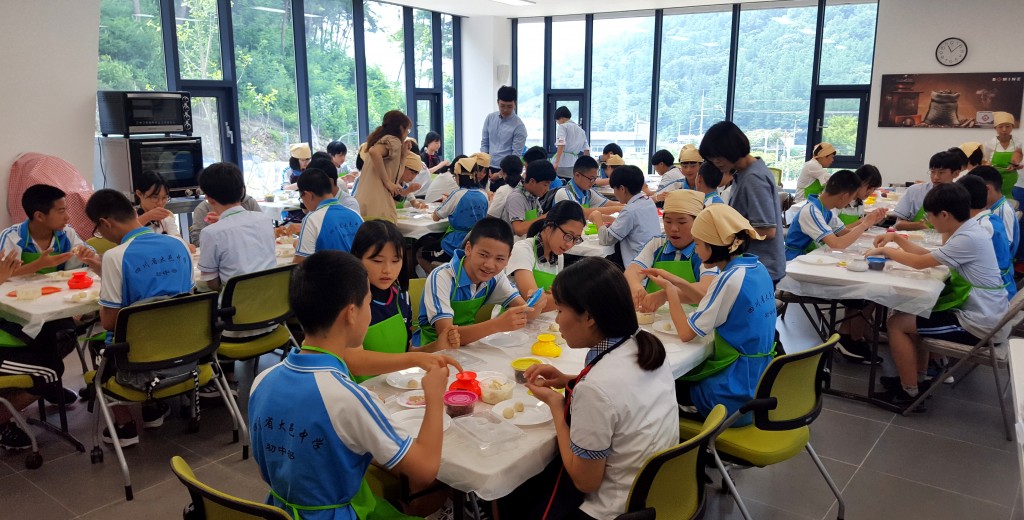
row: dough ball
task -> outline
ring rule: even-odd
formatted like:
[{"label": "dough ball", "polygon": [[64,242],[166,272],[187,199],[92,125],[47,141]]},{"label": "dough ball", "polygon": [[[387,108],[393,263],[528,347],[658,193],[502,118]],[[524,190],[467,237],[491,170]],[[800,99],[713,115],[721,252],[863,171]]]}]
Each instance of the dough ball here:
[{"label": "dough ball", "polygon": [[503,417],[506,419],[511,419],[513,418],[515,414],[515,410],[512,409],[514,408],[505,408],[503,411]]},{"label": "dough ball", "polygon": [[413,379],[408,381],[407,386],[408,388],[412,389],[416,389],[420,388],[420,381],[415,379]]},{"label": "dough ball", "polygon": [[513,404],[513,408],[515,412],[523,412],[525,408],[523,403],[520,401],[515,401]]},{"label": "dough ball", "polygon": [[548,331],[553,332],[560,332],[560,327],[557,323],[553,323],[548,327]]}]

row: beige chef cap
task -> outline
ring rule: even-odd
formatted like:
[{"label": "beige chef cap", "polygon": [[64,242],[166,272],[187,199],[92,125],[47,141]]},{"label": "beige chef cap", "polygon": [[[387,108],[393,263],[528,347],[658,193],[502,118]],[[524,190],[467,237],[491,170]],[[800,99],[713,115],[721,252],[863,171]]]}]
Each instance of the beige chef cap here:
[{"label": "beige chef cap", "polygon": [[416,154],[410,151],[405,153],[403,163],[405,168],[419,172],[423,169],[423,164],[421,158]]},{"label": "beige chef cap", "polygon": [[757,233],[746,218],[730,206],[723,204],[714,204],[701,211],[695,219],[691,232],[693,237],[709,244],[720,246],[728,246],[730,252],[735,251],[740,245],[742,241],[736,236],[741,233],[745,233],[754,240],[764,240],[764,237]]},{"label": "beige chef cap", "polygon": [[665,214],[672,213],[689,215],[696,217],[704,208],[704,198],[703,193],[693,190],[680,189],[669,192],[666,196],[664,203],[663,211]]},{"label": "beige chef cap", "polygon": [[312,154],[310,147],[308,143],[298,143],[292,144],[289,148],[290,156],[299,159],[310,159]]},{"label": "beige chef cap", "polygon": [[815,158],[823,158],[835,153],[837,152],[831,143],[823,142],[814,147],[815,152],[813,156]]},{"label": "beige chef cap", "polygon": [[687,144],[680,149],[678,160],[679,163],[690,162],[704,162],[696,147],[692,144]]},{"label": "beige chef cap", "polygon": [[969,158],[973,153],[984,146],[979,142],[966,142],[959,145],[959,149]]},{"label": "beige chef cap", "polygon": [[1007,112],[998,111],[993,113],[994,125],[997,126],[1003,124],[1015,124],[1015,119],[1013,115]]},{"label": "beige chef cap", "polygon": [[612,166],[621,166],[626,164],[622,158],[618,155],[614,154],[610,154],[605,163],[606,164]]}]

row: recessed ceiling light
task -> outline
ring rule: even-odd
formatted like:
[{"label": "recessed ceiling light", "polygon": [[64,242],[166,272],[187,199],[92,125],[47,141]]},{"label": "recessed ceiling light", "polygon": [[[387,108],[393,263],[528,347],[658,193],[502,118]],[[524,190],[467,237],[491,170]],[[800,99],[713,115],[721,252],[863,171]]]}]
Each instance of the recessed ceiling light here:
[{"label": "recessed ceiling light", "polygon": [[283,9],[273,8],[260,6],[256,6],[251,9],[258,10],[268,12],[281,14],[285,14],[287,12]]},{"label": "recessed ceiling light", "polygon": [[492,0],[492,1],[508,5],[515,6],[525,6],[534,5],[536,2],[528,0]]}]

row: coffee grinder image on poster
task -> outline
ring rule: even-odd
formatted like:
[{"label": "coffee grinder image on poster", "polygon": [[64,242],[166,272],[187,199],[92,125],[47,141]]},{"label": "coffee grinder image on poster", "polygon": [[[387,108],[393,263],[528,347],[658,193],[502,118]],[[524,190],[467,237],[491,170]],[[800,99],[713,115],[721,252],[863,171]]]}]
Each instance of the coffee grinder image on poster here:
[{"label": "coffee grinder image on poster", "polygon": [[1008,73],[895,74],[882,76],[878,126],[883,127],[945,128],[993,128],[993,112],[1003,111],[1013,114],[1019,126],[1024,98],[1024,72]]}]

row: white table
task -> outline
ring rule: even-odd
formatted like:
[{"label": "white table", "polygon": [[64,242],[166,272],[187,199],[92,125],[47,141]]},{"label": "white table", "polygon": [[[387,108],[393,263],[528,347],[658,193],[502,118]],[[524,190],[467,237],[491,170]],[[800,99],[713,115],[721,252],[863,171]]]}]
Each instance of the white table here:
[{"label": "white table", "polygon": [[280,221],[282,218],[282,213],[288,211],[300,210],[299,199],[291,199],[271,202],[259,201],[259,205],[262,212],[274,220]]},{"label": "white table", "polygon": [[1012,392],[1013,418],[1016,432],[1017,454],[1022,474],[1024,474],[1024,339],[1014,338],[1009,340],[1008,359]]},{"label": "white table", "polygon": [[[94,301],[86,301],[72,302],[67,300],[68,296],[84,290],[70,290],[67,285],[67,280],[38,274],[33,274],[11,278],[0,286],[0,317],[21,325],[24,333],[30,337],[36,337],[46,322],[87,314],[98,310],[98,303]],[[20,287],[47,286],[58,287],[62,291],[32,300],[20,300],[6,295]],[[84,291],[99,291],[99,275],[89,272],[94,281],[92,286]]]},{"label": "white table", "polygon": [[606,257],[615,253],[615,247],[612,245],[601,245],[597,234],[592,235],[583,235],[584,241],[580,244],[574,246],[565,253],[567,254],[585,257]]},{"label": "white table", "polygon": [[[541,425],[521,428],[526,434],[514,448],[489,456],[482,456],[467,435],[453,425],[444,433],[442,457],[438,479],[451,487],[466,492],[474,492],[484,500],[493,500],[507,495],[524,482],[541,471],[557,454],[557,440],[552,422]],[[462,347],[459,351],[481,359],[480,365],[463,368],[474,371],[496,371],[513,378],[510,362],[514,359],[527,356],[544,359],[566,374],[577,374],[584,365],[586,349],[570,349],[564,346],[560,358],[543,358],[531,355],[530,348],[537,334],[553,322],[553,313],[548,313],[522,330],[530,337],[529,343],[519,346],[499,349],[478,342]],[[680,376],[699,364],[712,352],[710,343],[699,341],[684,343],[676,337],[658,333],[668,352],[667,361],[671,365],[674,377]],[[392,398],[407,390],[393,388],[385,382],[386,376],[379,376],[362,383],[386,401],[386,409],[393,413],[404,409]],[[517,385],[512,399],[527,395],[524,385]],[[480,401],[476,406],[476,413],[487,412],[493,407]],[[667,318],[667,306],[659,312],[659,319]]]},{"label": "white table", "polygon": [[398,217],[396,224],[399,230],[406,238],[417,239],[429,233],[442,233],[446,231],[448,227],[448,220],[445,219],[435,222],[432,217],[433,212],[441,205],[437,203],[430,203],[426,209],[420,209],[409,207],[397,209]]}]

